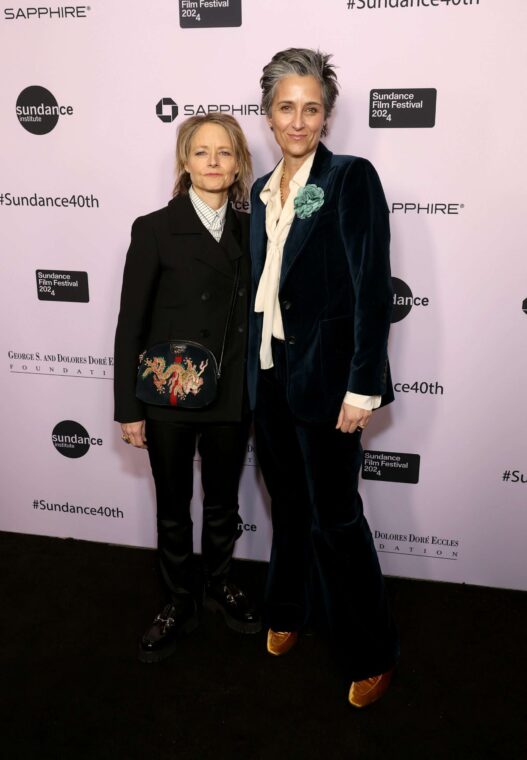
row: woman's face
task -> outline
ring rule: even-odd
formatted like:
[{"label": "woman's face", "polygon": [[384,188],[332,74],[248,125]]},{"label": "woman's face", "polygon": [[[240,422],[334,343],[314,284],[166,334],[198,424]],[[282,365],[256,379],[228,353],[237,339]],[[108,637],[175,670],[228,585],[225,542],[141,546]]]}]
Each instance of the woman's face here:
[{"label": "woman's face", "polygon": [[207,202],[207,196],[216,195],[225,195],[230,187],[234,182],[238,169],[238,165],[230,138],[224,127],[218,124],[206,123],[197,129],[192,138],[188,157],[184,168],[190,175],[194,190]]},{"label": "woman's face", "polygon": [[271,110],[271,114],[267,117],[269,125],[273,128],[274,136],[283,153],[285,158],[303,159],[315,149],[319,143],[325,120],[325,115],[321,85],[315,77],[291,75],[280,80],[276,88]]}]

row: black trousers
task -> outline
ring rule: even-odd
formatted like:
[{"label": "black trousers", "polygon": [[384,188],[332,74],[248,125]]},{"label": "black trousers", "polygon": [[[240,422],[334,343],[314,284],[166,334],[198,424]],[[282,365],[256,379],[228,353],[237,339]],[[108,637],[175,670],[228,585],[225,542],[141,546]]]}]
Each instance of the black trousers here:
[{"label": "black trousers", "polygon": [[296,631],[307,625],[319,626],[328,633],[335,647],[345,674],[349,680],[358,680],[385,672],[395,663],[398,655],[397,633],[390,613],[379,563],[358,490],[358,480],[362,457],[360,434],[345,434],[335,429],[335,423],[305,423],[295,418],[289,408],[285,391],[285,351],[282,343],[273,340],[274,368],[260,372],[255,419],[256,444],[263,476],[272,501],[273,540],[266,596],[266,615],[269,626],[276,631]]},{"label": "black trousers", "polygon": [[[203,581],[212,585],[221,585],[228,575],[237,533],[238,511],[238,487],[246,450],[249,425],[248,421],[228,423],[182,423],[146,420],[146,433],[148,450],[156,491],[159,565],[162,579],[169,597],[174,600],[188,593],[199,599],[202,593]],[[201,544],[203,573],[198,575],[193,557],[193,525],[190,512],[190,506],[193,493],[193,473],[196,441],[201,458],[201,478],[204,495],[202,539]]]}]

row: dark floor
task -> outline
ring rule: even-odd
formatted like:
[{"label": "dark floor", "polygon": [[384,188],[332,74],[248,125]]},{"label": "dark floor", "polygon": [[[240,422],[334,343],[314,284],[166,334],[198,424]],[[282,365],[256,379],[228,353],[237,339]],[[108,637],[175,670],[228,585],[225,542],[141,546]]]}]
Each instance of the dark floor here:
[{"label": "dark floor", "polygon": [[[527,758],[527,653],[527,593],[392,578],[387,580],[401,632],[403,660],[386,698],[365,711],[356,711],[346,703],[346,688],[328,658],[324,644],[315,637],[306,637],[284,658],[274,659],[265,653],[265,633],[246,637],[227,630],[218,618],[205,613],[202,624],[171,659],[157,665],[141,665],[136,658],[137,639],[159,606],[154,552],[144,550],[0,532],[1,630],[1,757],[10,760],[21,758],[147,760],[224,760],[326,760],[384,758]],[[246,562],[237,565],[258,595],[266,573],[263,564]]]}]

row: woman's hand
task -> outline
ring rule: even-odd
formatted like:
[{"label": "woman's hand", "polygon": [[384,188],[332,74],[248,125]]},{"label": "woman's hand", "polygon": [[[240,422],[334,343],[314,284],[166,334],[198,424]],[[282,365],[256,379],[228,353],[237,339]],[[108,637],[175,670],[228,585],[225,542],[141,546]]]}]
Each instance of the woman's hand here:
[{"label": "woman's hand", "polygon": [[339,415],[336,427],[344,433],[353,433],[360,429],[366,428],[371,418],[372,412],[343,402]]},{"label": "woman's hand", "polygon": [[136,447],[146,449],[145,422],[143,419],[142,421],[123,423],[121,425],[122,433],[122,437],[125,442],[131,444]]}]

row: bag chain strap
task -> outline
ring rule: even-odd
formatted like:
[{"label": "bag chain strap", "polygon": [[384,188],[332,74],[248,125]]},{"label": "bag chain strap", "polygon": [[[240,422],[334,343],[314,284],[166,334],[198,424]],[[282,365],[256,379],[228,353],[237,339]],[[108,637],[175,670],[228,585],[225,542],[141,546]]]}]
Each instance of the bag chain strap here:
[{"label": "bag chain strap", "polygon": [[227,320],[223,337],[218,366],[217,378],[219,379],[221,375],[222,365],[228,329],[233,315],[239,281],[240,269],[240,262],[239,258],[236,262],[236,271],[235,278]]}]

